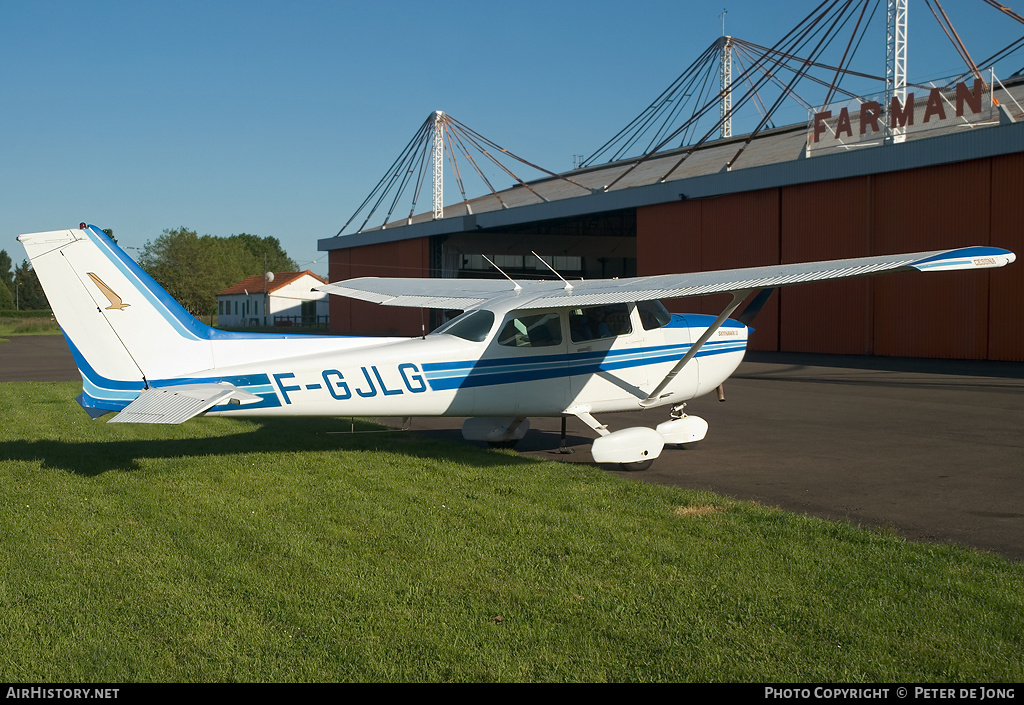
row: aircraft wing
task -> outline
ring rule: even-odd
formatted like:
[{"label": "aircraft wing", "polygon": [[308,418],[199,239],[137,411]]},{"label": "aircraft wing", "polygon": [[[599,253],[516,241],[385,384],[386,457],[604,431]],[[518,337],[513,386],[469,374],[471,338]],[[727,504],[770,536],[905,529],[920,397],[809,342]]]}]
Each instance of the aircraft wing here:
[{"label": "aircraft wing", "polygon": [[362,277],[316,287],[315,290],[390,306],[399,306],[450,309],[467,309],[495,298],[513,294],[515,289],[513,282],[505,280],[460,279],[390,278]]},{"label": "aircraft wing", "polygon": [[516,309],[535,309],[572,306],[585,306],[690,297],[727,292],[736,292],[902,271],[943,271],[999,267],[1016,260],[1013,252],[999,248],[979,246],[947,250],[714,271],[571,282],[571,288],[558,281],[520,280],[518,291],[514,282],[499,280],[371,278],[357,278],[315,288],[319,290],[391,306],[408,306],[463,309],[476,307],[491,300],[517,298]]}]

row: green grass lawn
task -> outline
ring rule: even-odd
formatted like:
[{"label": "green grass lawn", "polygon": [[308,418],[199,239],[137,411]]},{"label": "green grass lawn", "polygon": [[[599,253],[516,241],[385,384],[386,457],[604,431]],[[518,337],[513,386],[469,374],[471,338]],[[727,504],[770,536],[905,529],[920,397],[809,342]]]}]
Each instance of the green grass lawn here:
[{"label": "green grass lawn", "polygon": [[60,335],[61,331],[55,320],[50,316],[31,317],[27,318],[21,317],[17,318],[0,316],[0,343],[11,336],[40,335]]},{"label": "green grass lawn", "polygon": [[[18,336],[41,335],[61,335],[61,330],[52,315],[24,316],[4,315],[0,314],[0,342],[4,342],[8,338]],[[253,332],[295,335],[303,334],[314,335],[332,335],[326,328],[294,326],[285,327],[262,327],[224,328],[230,330],[253,333]],[[216,317],[203,317],[203,322],[213,326],[217,324]]]},{"label": "green grass lawn", "polygon": [[179,426],[110,425],[90,420],[72,400],[80,387],[72,383],[0,383],[0,644],[0,681],[704,681],[1019,682],[1024,680],[1024,566],[989,554],[945,546],[910,543],[890,533],[867,531],[716,496],[624,480],[589,465],[538,461],[400,432],[348,434],[349,420],[238,421],[205,417]]}]

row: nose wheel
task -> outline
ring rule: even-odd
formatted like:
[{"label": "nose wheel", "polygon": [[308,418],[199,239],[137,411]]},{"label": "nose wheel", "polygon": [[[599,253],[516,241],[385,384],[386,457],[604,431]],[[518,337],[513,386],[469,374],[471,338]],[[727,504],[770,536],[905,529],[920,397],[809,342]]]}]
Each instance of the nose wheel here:
[{"label": "nose wheel", "polygon": [[705,420],[697,416],[687,415],[684,411],[686,404],[682,403],[672,407],[670,411],[670,420],[659,424],[656,428],[657,432],[663,437],[666,444],[681,446],[687,446],[703,439],[707,433],[708,425]]}]

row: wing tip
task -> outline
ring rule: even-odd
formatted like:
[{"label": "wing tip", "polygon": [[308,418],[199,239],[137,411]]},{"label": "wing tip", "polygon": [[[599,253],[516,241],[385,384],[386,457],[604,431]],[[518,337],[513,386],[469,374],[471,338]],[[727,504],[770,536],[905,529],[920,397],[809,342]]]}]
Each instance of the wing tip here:
[{"label": "wing tip", "polygon": [[907,265],[920,271],[950,271],[970,269],[981,269],[1002,267],[1017,260],[1015,254],[1011,251],[1002,248],[983,246],[976,246],[948,250],[911,263]]}]

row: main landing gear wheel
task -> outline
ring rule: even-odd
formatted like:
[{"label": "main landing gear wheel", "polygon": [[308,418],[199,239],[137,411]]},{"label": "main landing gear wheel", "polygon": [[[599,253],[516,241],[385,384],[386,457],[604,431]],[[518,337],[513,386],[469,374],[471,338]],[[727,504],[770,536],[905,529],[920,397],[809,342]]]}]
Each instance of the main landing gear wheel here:
[{"label": "main landing gear wheel", "polygon": [[627,463],[621,463],[620,468],[624,471],[643,471],[648,469],[653,463],[654,459],[647,459],[649,460]]},{"label": "main landing gear wheel", "polygon": [[646,470],[661,453],[664,446],[664,438],[654,429],[643,427],[629,428],[610,433],[602,426],[596,430],[605,432],[591,444],[591,454],[596,463],[613,465],[624,471],[637,471]]},{"label": "main landing gear wheel", "polygon": [[462,427],[462,435],[465,440],[486,442],[491,448],[500,449],[513,449],[525,435],[530,427],[529,419],[525,417],[472,417],[465,420]]}]

